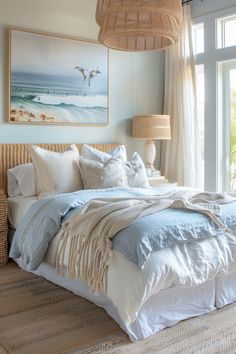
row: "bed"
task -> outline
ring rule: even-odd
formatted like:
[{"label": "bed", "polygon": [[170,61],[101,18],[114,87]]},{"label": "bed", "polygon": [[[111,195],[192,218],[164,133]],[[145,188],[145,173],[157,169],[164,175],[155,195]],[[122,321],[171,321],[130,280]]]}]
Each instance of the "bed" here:
[{"label": "bed", "polygon": [[[204,314],[236,301],[236,239],[234,235],[222,235],[219,241],[215,238],[201,240],[186,246],[187,250],[175,247],[152,253],[142,270],[120,253],[118,247],[109,268],[108,274],[107,293],[93,294],[85,282],[78,279],[68,279],[57,272],[54,265],[54,251],[58,242],[57,235],[51,242],[43,261],[34,273],[64,287],[104,308],[129,336],[132,341],[140,340],[156,333],[160,330],[173,325],[184,319]],[[0,187],[6,194],[7,186],[7,169],[23,163],[29,162],[28,145],[14,144],[1,144],[0,149]],[[12,210],[19,208],[29,208],[34,204],[34,200],[30,200],[24,204],[10,200]],[[55,151],[63,151],[69,146],[60,144],[56,145],[46,144],[41,147]],[[106,144],[104,145],[94,145],[98,150],[109,151],[117,144]],[[185,266],[179,261],[186,257],[185,267],[191,269],[193,262],[197,264],[193,273],[187,271],[180,273]],[[2,220],[5,220],[6,208],[6,201],[3,197],[0,209]],[[6,232],[3,222],[0,231],[0,235],[3,239]],[[15,259],[19,266],[25,269],[21,257]],[[161,187],[158,192],[166,192],[165,187]],[[197,263],[196,257],[201,254],[201,260]],[[208,256],[214,253],[213,261]],[[157,276],[156,267],[162,276]],[[23,210],[14,214],[21,215]],[[145,285],[148,278],[149,288]],[[82,145],[77,145],[80,151]],[[0,242],[0,247],[4,244]]]}]

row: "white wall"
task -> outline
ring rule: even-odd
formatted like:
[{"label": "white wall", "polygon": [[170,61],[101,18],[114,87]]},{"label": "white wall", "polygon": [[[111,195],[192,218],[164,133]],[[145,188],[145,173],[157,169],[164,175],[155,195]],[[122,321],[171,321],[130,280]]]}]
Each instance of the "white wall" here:
[{"label": "white wall", "polygon": [[0,0],[0,143],[11,142],[23,142],[27,143],[38,142],[86,142],[90,143],[109,142],[115,142],[126,143],[130,152],[135,149],[142,152],[143,142],[137,142],[130,138],[131,127],[130,120],[134,114],[146,114],[162,113],[164,72],[163,53],[152,52],[148,53],[130,53],[110,51],[110,123],[107,127],[57,126],[7,125],[6,106],[6,73],[7,55],[6,51],[7,41],[7,35],[6,30],[9,25],[72,36],[76,36],[88,39],[97,39],[98,27],[94,19],[97,0]]}]

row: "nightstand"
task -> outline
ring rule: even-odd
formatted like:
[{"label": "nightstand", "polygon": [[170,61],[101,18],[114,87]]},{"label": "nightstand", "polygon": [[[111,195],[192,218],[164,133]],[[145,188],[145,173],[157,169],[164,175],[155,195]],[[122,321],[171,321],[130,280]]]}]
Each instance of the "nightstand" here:
[{"label": "nightstand", "polygon": [[163,185],[167,186],[168,185],[173,186],[177,186],[177,184],[175,183],[171,183],[163,176],[156,176],[158,177],[152,176],[154,177],[148,177],[148,179],[150,186],[154,187],[155,186]]},{"label": "nightstand", "polygon": [[7,221],[7,201],[6,196],[3,190],[0,190],[0,265],[3,265],[7,263],[8,259],[7,239],[8,228]]}]

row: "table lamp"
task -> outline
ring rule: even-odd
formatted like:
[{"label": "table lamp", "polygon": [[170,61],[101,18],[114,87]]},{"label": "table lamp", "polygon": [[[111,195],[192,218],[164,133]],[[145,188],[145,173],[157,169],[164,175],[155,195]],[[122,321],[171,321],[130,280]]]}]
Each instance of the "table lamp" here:
[{"label": "table lamp", "polygon": [[148,176],[159,176],[161,173],[154,168],[154,163],[156,155],[156,148],[154,140],[167,140],[171,139],[170,120],[170,115],[144,115],[142,116],[134,116],[132,123],[132,136],[137,139],[146,139],[144,154]]}]

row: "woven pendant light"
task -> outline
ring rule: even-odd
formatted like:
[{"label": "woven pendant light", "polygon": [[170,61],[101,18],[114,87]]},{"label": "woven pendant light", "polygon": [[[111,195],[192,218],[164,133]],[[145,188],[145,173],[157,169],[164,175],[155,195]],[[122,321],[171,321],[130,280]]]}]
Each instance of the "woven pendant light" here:
[{"label": "woven pendant light", "polygon": [[99,37],[99,42],[111,48],[120,50],[131,51],[135,51],[156,50],[163,49],[177,42],[179,38],[179,30],[182,17],[182,4],[181,0],[97,0],[96,20],[100,28]]}]

